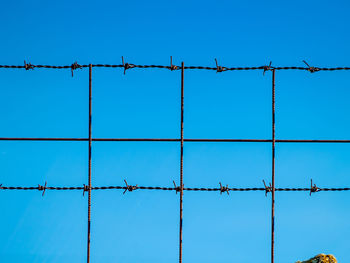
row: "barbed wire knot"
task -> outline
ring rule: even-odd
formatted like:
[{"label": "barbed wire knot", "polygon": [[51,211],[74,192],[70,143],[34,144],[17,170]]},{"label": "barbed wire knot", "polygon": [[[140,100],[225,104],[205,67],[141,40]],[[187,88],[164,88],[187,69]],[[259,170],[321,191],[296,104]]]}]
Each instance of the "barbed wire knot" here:
[{"label": "barbed wire knot", "polygon": [[183,190],[184,185],[183,184],[181,189],[181,186],[177,186],[175,182],[176,181],[173,181],[174,187],[175,191],[176,189],[176,195],[179,191],[180,193],[182,189]]},{"label": "barbed wire knot", "polygon": [[124,181],[126,185],[125,190],[123,193],[124,195],[126,192],[127,191],[133,192],[131,191],[138,189],[138,185],[132,186],[134,185],[128,185],[127,181],[125,179]]},{"label": "barbed wire knot", "polygon": [[39,184],[38,185],[38,189],[39,191],[43,191],[42,195],[43,197],[47,188],[46,185],[47,187],[47,183],[45,180],[45,185],[43,186]]},{"label": "barbed wire knot", "polygon": [[179,68],[177,66],[172,64],[172,56],[170,56],[170,69],[171,71],[176,70]]},{"label": "barbed wire knot", "polygon": [[319,192],[321,189],[320,188],[315,185],[317,184],[313,184],[312,178],[311,180],[310,195],[310,197],[312,193],[315,192]]},{"label": "barbed wire knot", "polygon": [[226,68],[218,65],[217,59],[215,58],[216,65],[217,71],[217,73],[220,72],[226,71]]},{"label": "barbed wire knot", "polygon": [[320,69],[316,67],[311,67],[304,59],[303,61],[308,67],[308,69],[307,69],[310,73],[314,73],[315,72],[320,71]]},{"label": "barbed wire knot", "polygon": [[80,65],[76,62],[74,62],[71,66],[71,70],[72,76],[72,78],[74,74],[73,73],[74,70],[78,69],[82,69],[82,66]]},{"label": "barbed wire knot", "polygon": [[221,195],[224,191],[225,192],[229,195],[229,190],[228,185],[224,186],[222,186],[221,182],[219,182],[220,186],[220,193]]},{"label": "barbed wire knot", "polygon": [[32,69],[33,70],[34,69],[34,65],[33,65],[30,63],[27,64],[25,60],[24,61],[24,66],[25,70],[29,70]]},{"label": "barbed wire knot", "polygon": [[4,189],[2,187],[2,184],[0,184],[0,189]]},{"label": "barbed wire knot", "polygon": [[124,63],[124,59],[122,55],[122,64],[124,68],[124,76],[125,74],[127,69],[130,69],[135,67],[135,65],[127,63]]},{"label": "barbed wire knot", "polygon": [[268,66],[267,65],[263,66],[263,75],[265,75],[265,72],[268,71],[272,70],[272,66],[270,65],[272,65],[272,61],[271,60]]},{"label": "barbed wire knot", "polygon": [[266,197],[268,193],[271,192],[272,192],[272,186],[270,182],[269,185],[270,186],[267,186],[264,180],[262,180],[265,188],[265,195]]},{"label": "barbed wire knot", "polygon": [[84,188],[83,186],[83,197],[86,191],[87,193],[90,189],[89,185],[87,185],[83,184]]}]

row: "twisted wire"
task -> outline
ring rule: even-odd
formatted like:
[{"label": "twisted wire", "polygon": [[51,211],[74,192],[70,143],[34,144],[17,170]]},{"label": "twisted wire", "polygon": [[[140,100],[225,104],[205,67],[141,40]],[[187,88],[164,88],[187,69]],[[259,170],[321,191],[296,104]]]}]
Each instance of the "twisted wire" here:
[{"label": "twisted wire", "polygon": [[[220,66],[216,67],[200,66],[184,66],[184,70],[185,69],[211,70],[221,72],[225,71],[254,70],[301,70],[313,72],[322,71],[329,71],[350,70],[350,67],[309,67],[287,66],[265,66],[239,67],[226,67]],[[85,65],[75,64],[76,63],[69,65],[36,65],[32,64],[18,65],[0,65],[0,68],[25,69],[43,68],[52,69],[69,69],[74,70],[84,68],[89,68],[90,64],[83,64]],[[171,65],[140,65],[127,63],[125,64],[92,64],[91,63],[91,67],[106,68],[125,68],[129,69],[134,68],[153,68],[173,70],[177,70],[181,69],[181,66]]]},{"label": "twisted wire", "polygon": [[[95,186],[91,187],[91,190],[129,190],[129,191],[138,190],[155,190],[174,191],[178,191],[180,187],[172,187],[150,186],[140,186],[134,185],[132,190],[131,190],[130,186]],[[221,187],[208,188],[200,187],[183,187],[183,191],[217,191],[221,192],[222,191],[266,191],[266,187],[237,188],[225,187],[224,189]],[[28,187],[26,186],[1,186],[0,190],[43,190],[43,186],[39,185],[37,186]],[[87,188],[83,186],[76,186],[78,187],[70,186],[66,187],[46,186],[45,189],[48,190],[87,190]],[[275,191],[313,191],[314,188],[275,188]],[[317,192],[322,191],[350,191],[350,187],[334,188],[323,188],[317,187]]]}]

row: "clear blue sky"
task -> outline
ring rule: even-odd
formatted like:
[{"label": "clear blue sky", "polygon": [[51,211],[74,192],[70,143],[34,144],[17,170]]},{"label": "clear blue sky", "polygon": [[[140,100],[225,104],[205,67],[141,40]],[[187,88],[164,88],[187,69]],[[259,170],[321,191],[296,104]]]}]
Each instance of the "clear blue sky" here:
[{"label": "clear blue sky", "polygon": [[[0,5],[0,64],[23,65],[23,60],[36,64],[108,63],[120,64],[122,54],[130,64],[168,64],[171,54],[175,64],[215,66],[215,56],[223,66],[262,66],[270,61],[279,66],[303,66],[302,59],[316,66],[350,66],[349,2],[341,1],[182,1],[3,1]],[[0,191],[0,262],[86,262],[87,196],[80,191],[47,191],[43,198],[40,191]],[[121,191],[93,191],[92,201],[91,262],[178,262],[178,196],[174,192],[152,191],[137,191],[123,195]],[[213,192],[184,192],[183,262],[219,263],[224,262],[253,262],[266,263],[270,261],[270,212],[271,196],[265,197],[263,192],[231,192],[229,196]],[[76,70],[73,79],[69,70],[36,69],[32,71],[1,69],[0,74],[0,137],[88,137],[88,69]],[[180,133],[180,71],[130,69],[124,77],[122,69],[93,69],[93,136],[97,138],[115,137],[178,138]],[[185,71],[185,138],[271,138],[271,72],[263,76],[261,71],[215,73],[215,71]],[[350,72],[320,72],[278,71],[276,75],[276,139],[349,139],[350,121]],[[276,192],[276,262],[293,262],[322,253],[332,253],[342,262],[349,262],[350,210],[350,193],[344,192],[298,193]],[[0,182],[5,186],[35,186],[47,181],[49,186],[81,186],[87,183],[87,142],[2,142],[0,146]],[[184,143],[184,185],[190,187],[217,187],[219,181],[232,187],[262,187],[262,180],[271,181],[271,143]],[[123,185],[124,178],[131,184],[150,186],[172,186],[172,180],[179,181],[179,143],[93,142],[93,185]],[[309,187],[311,177],[319,187],[350,187],[350,144],[277,144],[276,149],[276,187]]]}]

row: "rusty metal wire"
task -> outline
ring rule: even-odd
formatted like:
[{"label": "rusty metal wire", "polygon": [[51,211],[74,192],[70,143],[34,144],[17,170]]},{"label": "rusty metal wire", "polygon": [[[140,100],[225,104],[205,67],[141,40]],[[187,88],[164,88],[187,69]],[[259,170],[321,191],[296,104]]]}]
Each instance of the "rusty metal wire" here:
[{"label": "rusty metal wire", "polygon": [[[92,67],[90,63],[89,68],[89,99],[88,128],[89,139],[88,150],[88,221],[87,242],[87,263],[90,263],[90,251],[91,229],[91,188],[92,187],[91,180],[92,182],[91,174],[92,176],[91,170],[92,166],[91,162],[92,152]],[[73,70],[78,67],[79,67],[76,62],[74,68],[72,66],[72,78],[73,76]],[[84,194],[85,192],[85,185],[84,187]]]},{"label": "rusty metal wire", "polygon": [[[172,138],[91,138],[92,141],[97,142],[180,142],[182,139]],[[47,138],[13,137],[0,137],[0,141],[89,141],[89,138]],[[270,143],[273,141],[270,139],[213,139],[209,139],[203,138],[205,139],[184,138],[183,141],[186,142],[243,142]],[[312,140],[308,139],[276,139],[275,142],[278,143],[350,143],[350,140],[334,139],[335,140],[327,139]]]},{"label": "rusty metal wire", "polygon": [[180,124],[180,139],[181,137],[180,146],[180,199],[179,206],[180,204],[179,211],[180,209],[179,218],[179,263],[182,263],[182,253],[183,225],[183,191],[184,187],[183,180],[183,167],[184,145],[184,62],[182,62],[181,69],[181,98],[180,107],[181,111]]},{"label": "rusty metal wire", "polygon": [[[207,191],[211,192],[216,191],[221,193],[226,192],[233,192],[240,191],[238,192],[254,191],[271,192],[271,186],[261,187],[242,188],[228,187],[228,185],[224,186],[223,187],[220,182],[220,187],[207,188],[201,187],[183,187],[183,191]],[[129,191],[131,192],[135,190],[156,190],[171,191],[180,192],[180,186],[171,187],[151,186],[140,186],[136,185],[117,186],[95,186],[91,187],[91,190],[124,190],[124,192]],[[78,190],[89,191],[88,185],[78,186],[61,187],[51,186],[44,186],[40,185],[36,186],[7,186],[1,185],[0,190],[37,190],[41,191],[48,190]],[[350,187],[340,188],[328,188],[318,187],[314,186],[307,188],[275,188],[275,191],[279,191],[298,192],[302,191],[309,192],[334,191],[338,192],[341,191],[350,191]]]},{"label": "rusty metal wire", "polygon": [[[271,202],[271,250],[271,262],[273,263],[274,261],[274,247],[275,241],[274,237],[275,221],[275,140],[276,142],[275,135],[275,69],[272,69],[272,176],[271,191],[272,195]],[[271,61],[269,67],[271,68]]]},{"label": "rusty metal wire", "polygon": [[[305,60],[303,61],[308,67],[294,66],[272,66],[271,63],[268,65],[245,67],[231,67],[219,66],[217,63],[217,59],[215,59],[216,63],[216,67],[204,66],[184,66],[185,70],[189,69],[198,70],[210,70],[218,72],[228,71],[251,70],[261,70],[265,72],[269,70],[301,70],[308,71],[312,73],[320,71],[329,71],[350,70],[350,67],[311,67]],[[181,65],[172,65],[172,56],[170,65],[142,65],[127,63],[124,61],[124,57],[122,57],[122,64],[91,64],[91,67],[104,68],[121,68],[125,71],[132,68],[147,68],[156,69],[154,68],[163,69],[176,70],[181,69]],[[40,64],[36,65],[24,62],[24,65],[0,65],[0,68],[24,69],[28,70],[37,68],[58,69],[71,69],[73,76],[73,70],[85,68],[89,68],[90,64],[80,64],[79,65],[77,61],[70,65],[42,65]]]}]

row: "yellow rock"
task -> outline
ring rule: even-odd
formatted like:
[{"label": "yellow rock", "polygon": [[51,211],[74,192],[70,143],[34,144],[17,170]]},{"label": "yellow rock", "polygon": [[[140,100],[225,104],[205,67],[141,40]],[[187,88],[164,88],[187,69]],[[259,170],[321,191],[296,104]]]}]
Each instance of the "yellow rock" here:
[{"label": "yellow rock", "polygon": [[337,263],[337,262],[336,258],[332,255],[330,255],[320,254],[308,260],[304,261],[298,261],[295,263]]}]

